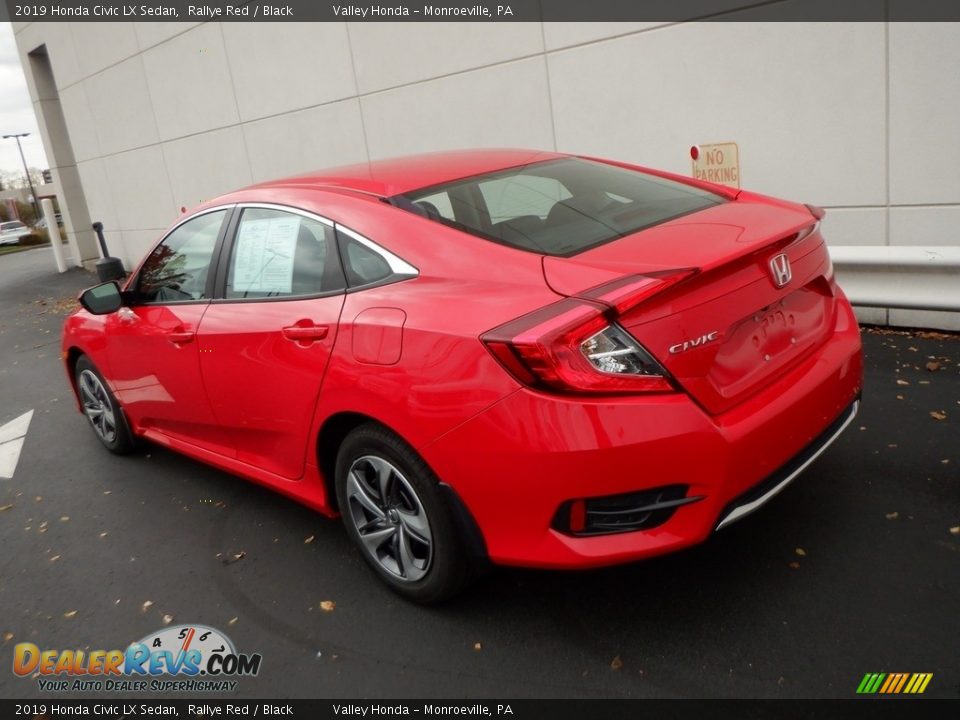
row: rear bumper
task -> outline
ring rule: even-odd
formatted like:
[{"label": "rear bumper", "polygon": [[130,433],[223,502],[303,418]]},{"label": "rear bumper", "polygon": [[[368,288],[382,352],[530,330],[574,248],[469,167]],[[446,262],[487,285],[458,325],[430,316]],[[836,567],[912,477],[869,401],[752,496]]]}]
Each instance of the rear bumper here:
[{"label": "rear bumper", "polygon": [[[522,389],[420,450],[439,476],[452,486],[476,520],[492,560],[501,564],[564,568],[590,567],[625,562],[673,551],[705,540],[714,530],[750,513],[772,498],[804,470],[852,420],[862,383],[862,361],[859,330],[848,304],[841,304],[833,337],[804,362],[754,396],[721,415],[711,416],[685,394],[612,398],[563,398]],[[703,496],[702,500],[677,508],[668,521],[652,529],[588,537],[569,535],[550,527],[560,505],[572,499],[614,495],[675,484],[687,485],[687,496]]]},{"label": "rear bumper", "polygon": [[765,480],[756,485],[731,502],[721,514],[716,529],[719,530],[743,518],[763,506],[784,489],[826,450],[842,433],[855,418],[859,409],[859,398],[816,439],[782,468]]}]

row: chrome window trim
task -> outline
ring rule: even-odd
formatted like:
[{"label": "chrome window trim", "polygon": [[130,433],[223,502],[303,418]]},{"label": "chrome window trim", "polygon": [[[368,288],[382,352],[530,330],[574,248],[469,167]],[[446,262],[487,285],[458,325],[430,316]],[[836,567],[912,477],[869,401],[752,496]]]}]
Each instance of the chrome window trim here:
[{"label": "chrome window trim", "polygon": [[[197,300],[177,300],[160,303],[142,303],[145,305],[166,304],[190,304],[232,302],[278,301],[295,299],[299,300],[361,290],[402,279],[418,277],[420,273],[418,268],[361,234],[329,218],[295,206],[275,203],[250,201],[220,204],[199,211],[182,218],[162,236],[146,255],[134,275],[137,284],[143,264],[169,236],[187,222],[213,212],[235,210],[241,212],[246,208],[273,210],[297,215],[311,219],[344,234],[378,255],[388,264],[392,273],[391,277],[361,286],[347,287],[342,291],[320,294],[316,296],[283,296],[275,298],[236,298],[216,297]],[[225,264],[228,271],[236,236],[236,228],[233,237],[224,237],[224,243],[232,252],[225,257],[221,256],[218,261]],[[237,220],[237,229],[242,221],[242,214]]]},{"label": "chrome window trim", "polygon": [[333,228],[335,225],[334,221],[318,214],[293,206],[272,203],[252,202],[240,202],[235,205],[238,209],[254,208],[257,209],[265,209],[299,215],[316,221],[329,227]]},{"label": "chrome window trim", "polygon": [[[253,208],[268,209],[296,214],[318,221],[355,240],[373,252],[379,255],[389,266],[393,274],[409,277],[419,276],[419,269],[381,246],[375,242],[340,223],[315,213],[292,206],[272,203],[248,202],[239,202],[235,207],[241,211],[246,208]],[[242,222],[242,215],[237,223]]]},{"label": "chrome window trim", "polygon": [[353,239],[373,252],[381,256],[388,265],[394,275],[401,275],[407,277],[415,277],[419,275],[419,269],[384,248],[373,241],[338,223],[335,223],[336,230]]},{"label": "chrome window trim", "polygon": [[182,219],[169,229],[153,247],[149,253],[144,258],[144,260],[154,253],[157,247],[161,244],[174,232],[185,223],[209,213],[226,210],[228,211],[236,207],[236,203],[231,203],[207,208],[197,212]]}]

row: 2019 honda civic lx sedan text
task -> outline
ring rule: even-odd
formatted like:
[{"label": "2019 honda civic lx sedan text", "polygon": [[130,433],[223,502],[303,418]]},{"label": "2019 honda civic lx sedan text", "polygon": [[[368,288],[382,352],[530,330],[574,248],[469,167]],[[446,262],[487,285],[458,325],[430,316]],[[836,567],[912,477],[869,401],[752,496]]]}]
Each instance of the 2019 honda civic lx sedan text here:
[{"label": "2019 honda civic lx sedan text", "polygon": [[139,436],[278,490],[330,516],[339,515],[364,558],[385,582],[406,597],[428,602],[461,589],[479,558],[506,565],[576,568],[631,561],[695,544],[772,498],[835,439],[856,413],[863,373],[857,320],[837,283],[819,225],[820,209],[616,162],[535,151],[487,150],[433,154],[376,162],[253,186],[210,201],[176,222],[123,285],[106,283],[87,290],[64,328],[63,356],[81,408],[105,447],[123,453]]}]

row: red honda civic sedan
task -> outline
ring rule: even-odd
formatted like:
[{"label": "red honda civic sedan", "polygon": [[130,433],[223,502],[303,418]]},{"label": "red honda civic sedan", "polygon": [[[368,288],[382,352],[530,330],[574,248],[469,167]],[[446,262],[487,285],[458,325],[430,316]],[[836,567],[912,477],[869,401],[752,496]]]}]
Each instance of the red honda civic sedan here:
[{"label": "red honda civic sedan", "polygon": [[339,515],[363,557],[391,589],[421,602],[455,594],[483,563],[572,569],[632,561],[696,544],[770,500],[816,458],[854,418],[862,388],[862,355],[857,321],[836,281],[819,225],[823,210],[614,161],[527,150],[480,150],[423,155],[363,164],[257,185],[214,199],[179,219],[125,282],[100,284],[81,294],[82,309],[66,320],[62,354],[81,409],[106,449],[125,453],[141,437],[275,489],[331,517]]}]

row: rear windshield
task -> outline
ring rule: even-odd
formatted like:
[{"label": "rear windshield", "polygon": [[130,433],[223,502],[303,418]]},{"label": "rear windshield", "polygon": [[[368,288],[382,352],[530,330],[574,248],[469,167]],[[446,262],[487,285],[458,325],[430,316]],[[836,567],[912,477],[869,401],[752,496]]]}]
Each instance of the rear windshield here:
[{"label": "rear windshield", "polygon": [[480,237],[517,248],[555,256],[569,256],[624,236],[724,202],[722,196],[690,186],[644,173],[587,160],[571,158],[531,164],[418,190],[390,199],[395,205]]}]

